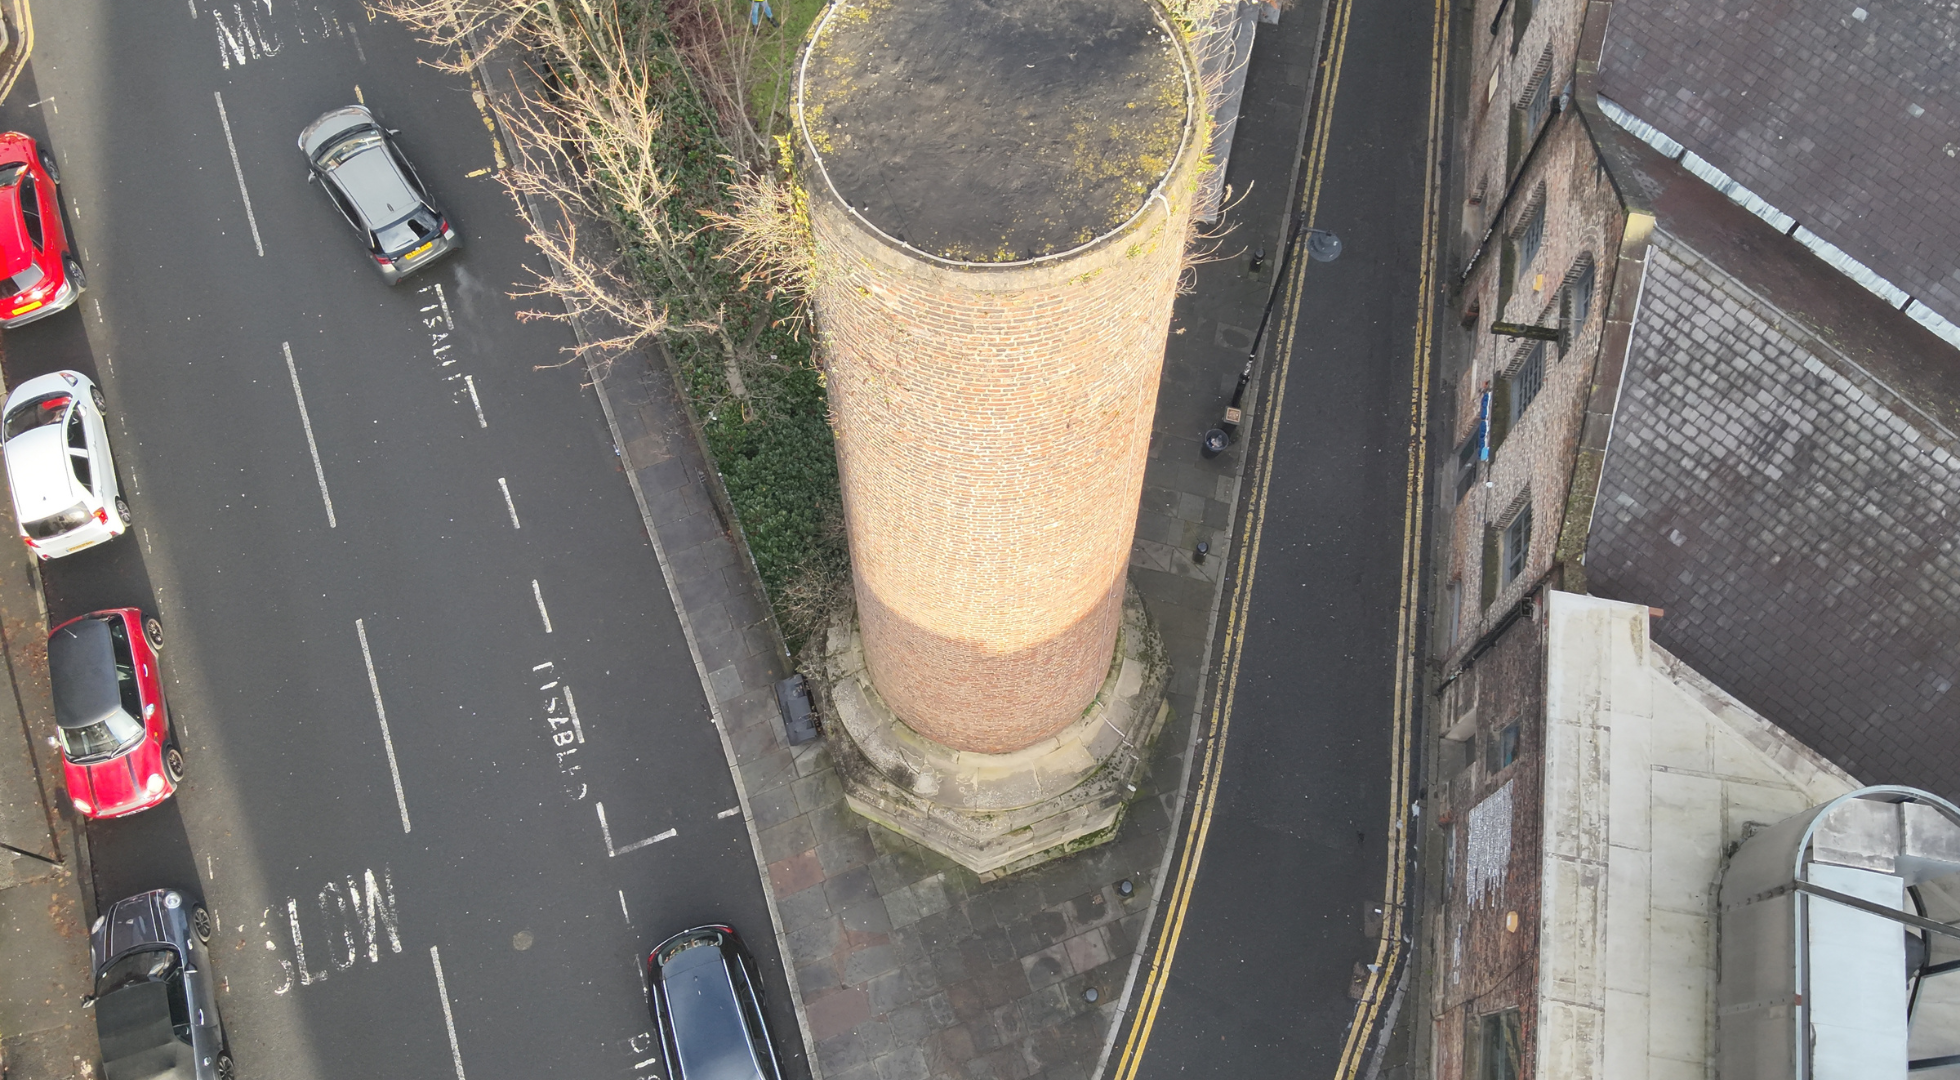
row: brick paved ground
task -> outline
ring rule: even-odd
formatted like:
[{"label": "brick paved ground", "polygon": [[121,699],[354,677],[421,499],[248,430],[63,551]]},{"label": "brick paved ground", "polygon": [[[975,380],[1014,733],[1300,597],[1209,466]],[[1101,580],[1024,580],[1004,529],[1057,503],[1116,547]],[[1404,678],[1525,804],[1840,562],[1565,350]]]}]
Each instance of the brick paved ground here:
[{"label": "brick paved ground", "polygon": [[1950,796],[1959,793],[1960,651],[1960,440],[1801,325],[1666,233],[1657,233],[1587,553],[1588,574],[1595,594],[1666,608],[1653,633],[1659,643],[1866,782],[1912,783]]}]

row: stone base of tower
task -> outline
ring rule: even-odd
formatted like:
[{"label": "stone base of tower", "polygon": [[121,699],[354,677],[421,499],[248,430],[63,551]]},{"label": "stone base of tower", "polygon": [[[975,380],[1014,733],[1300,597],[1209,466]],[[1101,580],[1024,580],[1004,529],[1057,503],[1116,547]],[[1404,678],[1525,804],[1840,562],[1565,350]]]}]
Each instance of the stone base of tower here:
[{"label": "stone base of tower", "polygon": [[1122,624],[1110,669],[1095,700],[1081,718],[1055,735],[1012,754],[961,752],[924,737],[900,721],[883,703],[865,671],[862,643],[853,618],[833,626],[827,642],[826,670],[820,686],[835,765],[851,809],[986,876],[1000,876],[1106,841],[1113,836],[1168,709],[1163,692],[1170,672],[1162,645],[1133,586],[1126,593]]}]

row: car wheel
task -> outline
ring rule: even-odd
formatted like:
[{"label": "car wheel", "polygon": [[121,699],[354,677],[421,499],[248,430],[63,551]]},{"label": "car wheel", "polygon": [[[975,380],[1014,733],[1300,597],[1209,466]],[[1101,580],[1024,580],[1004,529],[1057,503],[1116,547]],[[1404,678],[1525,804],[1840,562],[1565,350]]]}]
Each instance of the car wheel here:
[{"label": "car wheel", "polygon": [[152,616],[144,620],[143,629],[144,635],[153,652],[160,652],[163,646],[163,628],[159,618]]},{"label": "car wheel", "polygon": [[55,160],[45,149],[41,149],[38,154],[39,162],[51,180],[58,186],[61,182],[59,171]]},{"label": "car wheel", "polygon": [[200,904],[194,907],[191,914],[191,926],[199,941],[208,944],[214,931],[214,921],[207,908]]},{"label": "car wheel", "polygon": [[177,747],[171,746],[166,749],[164,757],[165,770],[173,786],[181,783],[185,774],[183,755]]},{"label": "car wheel", "polygon": [[85,292],[87,288],[86,275],[80,263],[72,256],[64,256],[64,269],[77,293]]},{"label": "car wheel", "polygon": [[121,496],[117,496],[114,501],[114,505],[122,523],[126,527],[133,522],[133,515],[127,503]]},{"label": "car wheel", "polygon": [[99,386],[91,386],[91,399],[99,413],[106,413],[106,399]]},{"label": "car wheel", "polygon": [[228,1052],[220,1052],[217,1056],[214,1063],[214,1073],[218,1080],[235,1080],[235,1066],[232,1058]]}]

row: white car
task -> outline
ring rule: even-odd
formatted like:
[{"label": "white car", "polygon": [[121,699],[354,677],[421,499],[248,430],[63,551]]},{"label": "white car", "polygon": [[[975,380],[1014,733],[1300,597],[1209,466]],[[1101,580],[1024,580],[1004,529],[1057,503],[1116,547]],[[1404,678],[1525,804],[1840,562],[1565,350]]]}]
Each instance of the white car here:
[{"label": "white car", "polygon": [[105,403],[100,390],[84,375],[71,371],[62,371],[28,380],[9,394],[0,427],[0,456],[4,456],[20,532],[26,545],[44,560],[67,555],[122,535],[131,521],[131,513],[120,492],[103,414]]}]

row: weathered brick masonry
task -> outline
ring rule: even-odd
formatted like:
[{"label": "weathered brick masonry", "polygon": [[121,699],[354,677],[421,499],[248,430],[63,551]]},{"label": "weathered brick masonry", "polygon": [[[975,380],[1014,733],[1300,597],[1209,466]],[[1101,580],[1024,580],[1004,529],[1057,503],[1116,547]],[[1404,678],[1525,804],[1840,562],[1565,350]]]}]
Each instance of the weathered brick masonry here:
[{"label": "weathered brick masonry", "polygon": [[[1108,85],[1069,89],[1052,112],[987,82],[944,106],[962,120],[992,126],[993,154],[964,140],[918,170],[946,169],[946,156],[966,164],[947,173],[948,188],[986,182],[968,173],[1029,173],[996,191],[907,194],[920,180],[881,159],[849,178],[851,149],[884,137],[879,153],[905,153],[876,115],[863,124],[841,119],[879,77],[912,82],[903,35],[941,32],[933,27],[852,24],[847,9],[818,32],[805,82],[811,209],[818,264],[813,300],[830,393],[866,666],[884,702],[913,729],[956,750],[1001,753],[1027,747],[1079,718],[1110,671],[1166,335],[1188,230],[1198,153],[1187,54],[1143,0],[1092,0],[1140,29],[1138,52]],[[1097,149],[1135,155],[1098,162],[1081,151],[1082,125],[1138,125],[1143,150],[1120,138]],[[1022,55],[980,66],[987,78],[1019,79]],[[1009,201],[995,217],[972,205],[938,205],[985,197]],[[1000,95],[982,118],[966,115],[986,93]],[[907,131],[937,122],[928,114],[893,121]],[[1066,24],[1042,48],[1073,49]],[[928,85],[959,78],[937,69],[915,76]],[[911,244],[962,253],[959,259],[926,253]],[[952,10],[942,23],[987,16]],[[1102,189],[1100,170],[1122,174]]]}]

